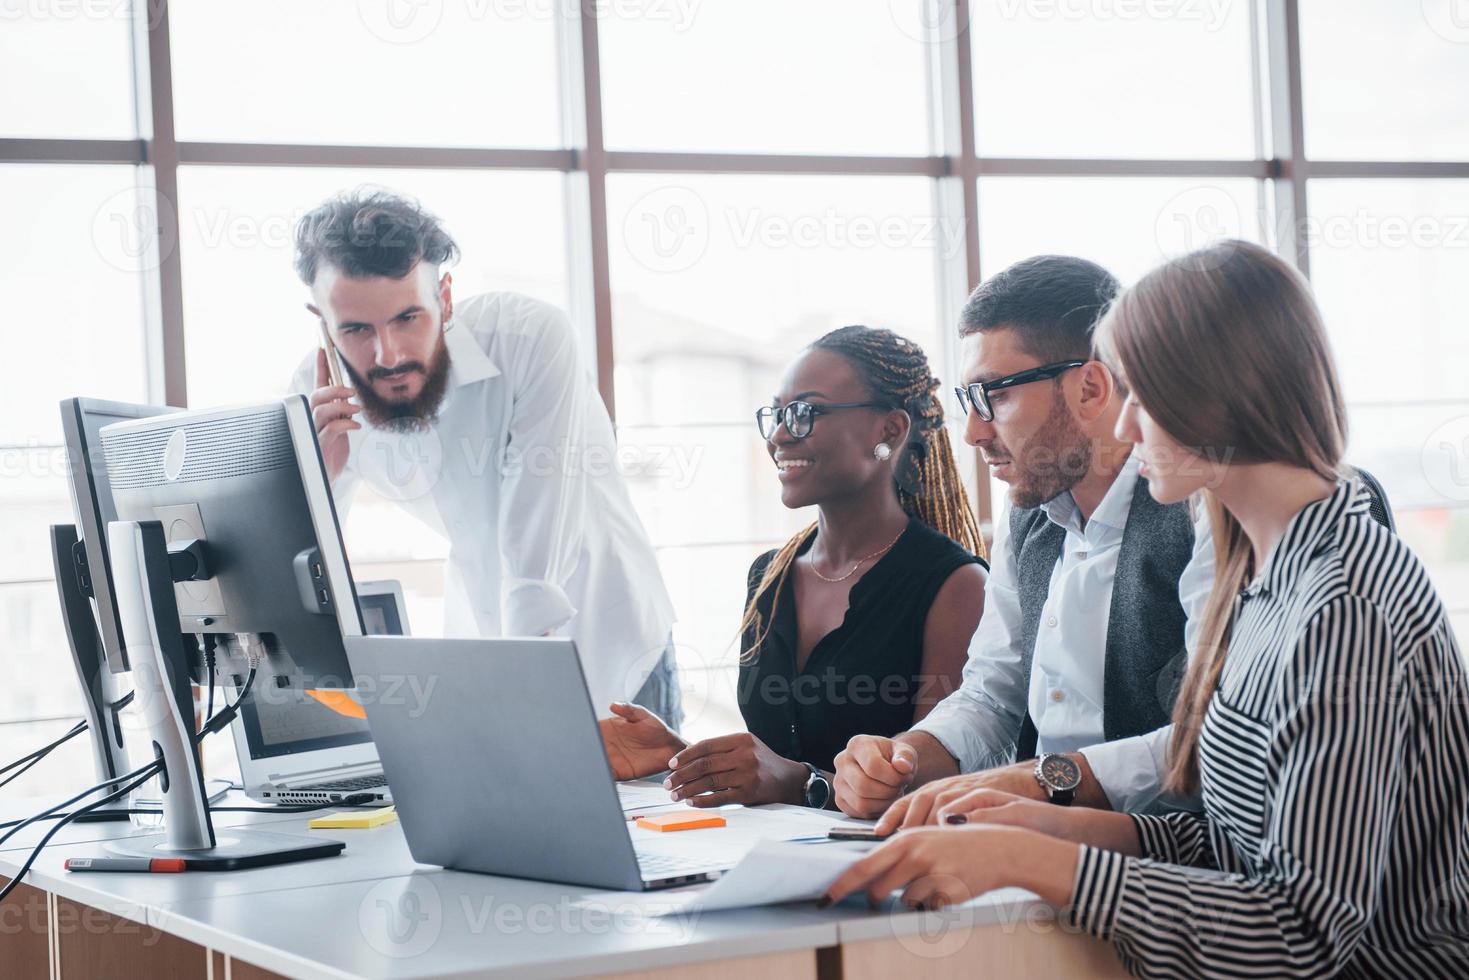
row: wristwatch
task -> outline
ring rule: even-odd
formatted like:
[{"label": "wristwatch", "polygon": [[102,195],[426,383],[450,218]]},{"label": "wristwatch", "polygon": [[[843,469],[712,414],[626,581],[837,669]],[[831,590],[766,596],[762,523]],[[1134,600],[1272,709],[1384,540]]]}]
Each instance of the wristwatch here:
[{"label": "wristwatch", "polygon": [[1035,776],[1053,804],[1064,806],[1069,806],[1074,802],[1076,790],[1081,782],[1081,771],[1079,765],[1066,755],[1055,753],[1045,753],[1038,758],[1034,770]]},{"label": "wristwatch", "polygon": [[802,762],[810,772],[804,786],[805,803],[809,807],[817,809],[826,809],[832,798],[832,788],[830,783],[818,768],[811,764]]}]

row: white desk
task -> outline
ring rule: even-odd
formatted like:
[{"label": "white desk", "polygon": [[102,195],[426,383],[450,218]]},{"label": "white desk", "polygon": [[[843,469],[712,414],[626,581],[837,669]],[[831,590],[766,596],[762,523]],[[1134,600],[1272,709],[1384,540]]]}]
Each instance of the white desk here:
[{"label": "white desk", "polygon": [[[339,857],[248,871],[173,875],[70,874],[61,868],[65,857],[104,854],[103,841],[132,832],[126,823],[98,823],[69,828],[41,855],[24,884],[0,909],[0,959],[16,977],[47,976],[67,980],[104,975],[253,980],[274,975],[308,978],[538,977],[606,975],[712,980],[755,975],[770,980],[862,980],[891,977],[1056,976],[1125,976],[1110,946],[1060,930],[1046,908],[1022,891],[998,892],[946,913],[873,912],[854,902],[830,910],[798,905],[654,918],[638,913],[626,896],[583,888],[442,870],[413,863],[397,823],[370,830],[306,831],[306,817],[270,814],[219,814],[218,826],[270,823],[270,830],[346,839],[348,847]],[[10,841],[0,853],[0,878],[14,874],[29,849]],[[27,801],[4,808],[33,812],[43,803]],[[595,909],[575,905],[588,897],[601,899]]]}]

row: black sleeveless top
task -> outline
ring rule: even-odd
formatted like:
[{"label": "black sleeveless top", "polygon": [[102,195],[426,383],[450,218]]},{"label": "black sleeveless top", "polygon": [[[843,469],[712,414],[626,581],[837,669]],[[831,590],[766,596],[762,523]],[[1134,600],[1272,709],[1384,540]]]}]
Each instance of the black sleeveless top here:
[{"label": "black sleeveless top", "polygon": [[[738,702],[748,730],[778,754],[832,772],[835,757],[855,734],[891,737],[912,727],[915,699],[944,693],[920,677],[925,624],[932,602],[949,575],[968,563],[986,564],[946,536],[913,518],[891,549],[853,585],[843,623],[817,642],[800,674],[795,671],[798,632],[793,575],[786,577],[774,623],[769,619],[775,593],[763,597],[758,606],[762,622],[771,624],[761,648],[739,670]],[[749,572],[746,605],[754,594],[775,551],[757,557]],[[757,635],[752,628],[742,638],[742,650],[749,650]],[[804,554],[815,540],[814,535],[797,554]]]}]

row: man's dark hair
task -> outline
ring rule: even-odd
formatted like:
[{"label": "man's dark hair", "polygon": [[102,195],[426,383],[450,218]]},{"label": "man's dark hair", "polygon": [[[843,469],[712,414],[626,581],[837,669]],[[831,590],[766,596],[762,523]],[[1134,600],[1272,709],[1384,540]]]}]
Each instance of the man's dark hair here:
[{"label": "man's dark hair", "polygon": [[407,275],[420,260],[438,267],[458,259],[458,247],[436,218],[415,201],[382,190],[360,189],[335,196],[302,217],[295,227],[295,270],[304,283],[311,286],[322,264],[332,265],[349,278],[384,277],[398,279]]},{"label": "man's dark hair", "polygon": [[960,316],[960,337],[999,328],[1015,329],[1024,350],[1044,363],[1093,358],[1093,328],[1121,289],[1118,280],[1098,264],[1080,258],[1055,255],[1042,255],[1019,261],[981,283],[970,296]]}]

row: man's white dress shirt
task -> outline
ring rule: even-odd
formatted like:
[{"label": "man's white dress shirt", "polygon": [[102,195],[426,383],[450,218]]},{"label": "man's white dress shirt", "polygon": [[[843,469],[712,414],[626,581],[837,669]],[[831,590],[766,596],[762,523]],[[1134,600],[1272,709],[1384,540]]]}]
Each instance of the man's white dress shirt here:
[{"label": "man's white dress shirt", "polygon": [[[933,735],[958,761],[962,772],[975,772],[1012,762],[1016,739],[1027,706],[1038,731],[1037,752],[1082,752],[1115,810],[1145,810],[1162,794],[1170,728],[1111,742],[1104,742],[1103,699],[1108,621],[1118,557],[1139,474],[1137,454],[1131,455],[1085,526],[1069,490],[1041,506],[1047,517],[1066,531],[1064,550],[1053,570],[1037,633],[1029,685],[1025,690],[1017,559],[1009,547],[1009,510],[996,521],[984,615],[972,639],[961,686],[913,728]],[[1179,597],[1186,615],[1185,644],[1191,655],[1213,578],[1213,550],[1207,518],[1196,519],[1194,552],[1179,581]]]},{"label": "man's white dress shirt", "polygon": [[[363,481],[449,540],[444,631],[449,636],[536,636],[551,631],[576,640],[597,713],[605,715],[607,702],[633,698],[667,646],[674,613],[650,542],[636,515],[618,467],[614,430],[591,374],[582,361],[569,319],[561,310],[535,299],[512,293],[489,293],[458,302],[444,336],[452,363],[446,394],[436,422],[423,433],[396,433],[373,427],[359,414],[365,428],[349,433],[350,459],[332,490],[342,512]],[[315,353],[298,368],[291,389],[306,394],[315,388]]]}]

